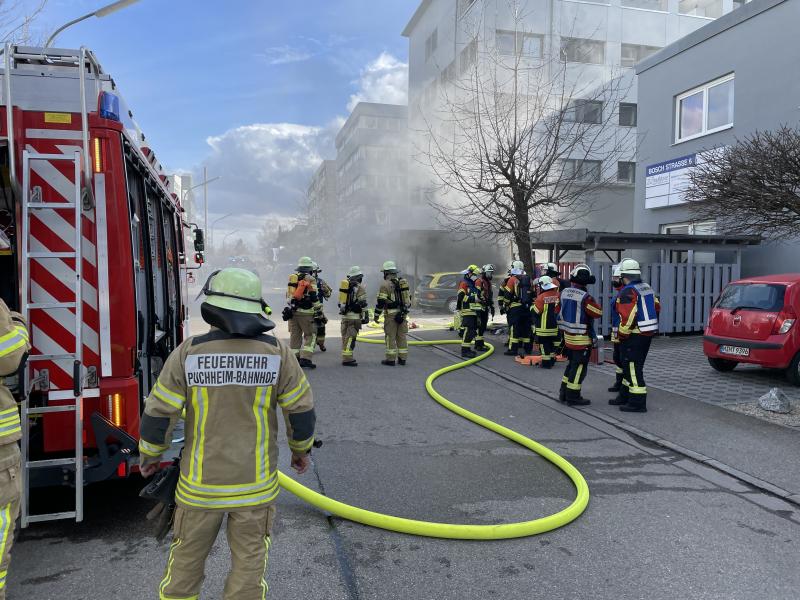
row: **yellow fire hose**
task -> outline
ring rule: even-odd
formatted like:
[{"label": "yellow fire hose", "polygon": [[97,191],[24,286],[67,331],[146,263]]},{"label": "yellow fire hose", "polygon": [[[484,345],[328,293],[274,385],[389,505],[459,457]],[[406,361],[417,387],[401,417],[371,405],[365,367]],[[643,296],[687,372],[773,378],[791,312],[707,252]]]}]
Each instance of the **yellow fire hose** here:
[{"label": "yellow fire hose", "polygon": [[[553,530],[572,522],[585,510],[589,499],[589,489],[584,477],[570,462],[548,448],[525,436],[466,409],[448,400],[433,388],[434,381],[444,374],[470,366],[490,356],[495,348],[487,342],[489,349],[479,356],[438,369],[429,375],[425,383],[428,394],[437,402],[449,410],[518,444],[535,452],[559,468],[569,477],[576,489],[576,497],[569,506],[554,514],[523,522],[489,525],[454,524],[422,521],[373,512],[343,503],[309,489],[283,473],[279,471],[279,484],[286,490],[319,509],[348,520],[383,529],[414,535],[450,539],[493,540],[531,536]],[[411,341],[410,345],[424,346],[461,344],[460,340]],[[381,340],[359,337],[358,342],[382,344]]]}]

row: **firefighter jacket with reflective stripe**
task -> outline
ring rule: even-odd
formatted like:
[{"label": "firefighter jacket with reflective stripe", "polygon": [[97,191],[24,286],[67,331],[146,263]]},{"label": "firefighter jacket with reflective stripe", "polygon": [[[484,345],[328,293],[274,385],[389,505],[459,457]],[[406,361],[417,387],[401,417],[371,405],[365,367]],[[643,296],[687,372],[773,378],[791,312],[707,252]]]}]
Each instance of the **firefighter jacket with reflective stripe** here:
[{"label": "firefighter jacket with reflective stripe", "polygon": [[498,288],[498,305],[504,310],[510,305],[511,296],[507,286],[510,279],[510,276],[503,279]]},{"label": "firefighter jacket with reflective stripe", "polygon": [[147,400],[140,427],[140,452],[142,465],[157,462],[170,446],[174,426],[185,409],[185,445],[182,456],[176,498],[178,504],[189,509],[227,510],[271,503],[278,494],[277,468],[278,450],[278,407],[285,418],[289,446],[294,453],[308,452],[313,445],[315,416],[310,386],[295,357],[285,344],[268,335],[249,338],[234,336],[214,327],[207,334],[190,337],[170,354]]},{"label": "firefighter jacket with reflective stripe", "polygon": [[381,284],[377,297],[375,313],[376,318],[385,312],[386,316],[392,316],[402,311],[407,312],[410,308],[411,302],[408,282],[402,278],[396,279],[384,279]]},{"label": "firefighter jacket with reflective stripe", "polygon": [[328,300],[332,295],[333,289],[321,278],[315,278],[319,297],[320,301]]},{"label": "firefighter jacket with reflective stripe", "polygon": [[519,294],[520,281],[518,277],[511,275],[506,281],[501,289],[501,293],[505,300],[505,302],[508,308],[519,306],[522,304]]},{"label": "firefighter jacket with reflective stripe", "polygon": [[340,314],[342,314],[342,320],[355,320],[360,321],[362,317],[362,313],[368,306],[366,289],[364,285],[345,279],[341,281],[339,291],[339,302]]},{"label": "firefighter jacket with reflective stripe", "polygon": [[618,290],[611,304],[611,339],[612,343],[619,343],[619,330],[620,318],[617,301],[621,292],[621,288],[614,288]]},{"label": "firefighter jacket with reflective stripe", "polygon": [[653,290],[649,285],[640,281],[633,281],[621,290],[616,301],[617,309],[620,318],[619,329],[619,339],[624,339],[631,335],[639,334],[653,337],[658,330],[658,317],[660,310],[660,303]]},{"label": "firefighter jacket with reflective stripe", "polygon": [[476,284],[480,291],[481,299],[483,305],[485,309],[491,310],[494,303],[494,297],[492,285],[492,281],[484,276],[483,275],[477,280]]},{"label": "firefighter jacket with reflective stripe", "polygon": [[4,377],[15,374],[30,350],[29,335],[23,318],[20,314],[10,311],[6,304],[0,298],[0,471],[16,465],[19,460],[19,448],[17,442],[21,437],[20,417],[18,407],[11,393],[4,383]]},{"label": "firefighter jacket with reflective stripe", "polygon": [[559,327],[564,333],[565,346],[571,349],[584,349],[592,345],[594,335],[593,320],[602,316],[602,309],[588,292],[585,287],[574,283],[573,286],[562,291],[561,294],[559,320]]},{"label": "firefighter jacket with reflective stripe", "polygon": [[316,279],[309,274],[299,273],[294,273],[289,276],[289,280],[287,288],[287,299],[295,312],[303,314],[313,314],[321,310],[321,304],[318,293]]},{"label": "firefighter jacket with reflective stripe", "polygon": [[560,308],[560,293],[557,287],[553,289],[540,292],[537,296],[531,310],[534,316],[535,334],[539,337],[558,337],[558,316]]},{"label": "firefighter jacket with reflective stripe", "polygon": [[484,309],[481,293],[475,282],[465,278],[459,281],[457,299],[457,309],[462,316],[475,316],[476,312]]}]

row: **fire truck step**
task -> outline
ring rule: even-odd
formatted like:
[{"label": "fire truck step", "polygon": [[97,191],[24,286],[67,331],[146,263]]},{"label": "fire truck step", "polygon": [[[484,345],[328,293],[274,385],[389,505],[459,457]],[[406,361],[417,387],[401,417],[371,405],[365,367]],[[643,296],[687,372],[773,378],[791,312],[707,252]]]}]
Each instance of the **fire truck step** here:
[{"label": "fire truck step", "polygon": [[28,306],[29,309],[44,309],[67,308],[76,308],[76,302],[50,302],[48,303],[29,303]]},{"label": "fire truck step", "polygon": [[75,457],[70,458],[50,459],[44,460],[30,461],[26,462],[26,466],[28,469],[37,468],[43,468],[57,466],[75,466]]},{"label": "fire truck step", "polygon": [[40,209],[73,209],[77,206],[75,203],[47,202],[48,203],[40,202],[34,203],[32,202],[28,204],[29,209],[33,210]]},{"label": "fire truck step", "polygon": [[75,360],[75,354],[38,354],[27,357],[27,362],[42,361],[67,360]]},{"label": "fire truck step", "polygon": [[77,513],[74,511],[68,511],[70,512],[53,513],[34,515],[29,515],[25,518],[29,523],[36,522],[41,522],[57,520],[69,519],[73,519],[77,517]]},{"label": "fire truck step", "polygon": [[29,252],[28,257],[32,259],[62,258],[76,258],[76,252]]},{"label": "fire truck step", "polygon": [[75,404],[72,405],[55,406],[41,407],[32,407],[27,409],[27,415],[34,415],[51,413],[75,411]]}]

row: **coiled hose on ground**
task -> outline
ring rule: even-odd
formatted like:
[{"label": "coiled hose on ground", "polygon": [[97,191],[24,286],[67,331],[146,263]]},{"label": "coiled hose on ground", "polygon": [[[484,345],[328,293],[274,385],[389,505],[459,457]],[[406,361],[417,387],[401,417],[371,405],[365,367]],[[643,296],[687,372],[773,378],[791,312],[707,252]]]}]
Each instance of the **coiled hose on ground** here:
[{"label": "coiled hose on ground", "polygon": [[[449,365],[431,373],[426,380],[425,387],[431,398],[450,411],[500,435],[538,454],[562,470],[576,487],[576,497],[569,506],[554,514],[523,522],[489,525],[456,524],[421,521],[384,514],[349,505],[318,493],[305,486],[279,471],[279,484],[286,490],[319,509],[345,519],[378,528],[414,535],[450,539],[495,540],[530,536],[546,532],[563,526],[575,520],[586,508],[589,498],[589,489],[584,477],[571,463],[550,449],[521,434],[474,413],[448,400],[434,388],[433,384],[437,378],[456,370],[468,367],[490,356],[495,348],[487,342],[489,349],[476,357]],[[410,341],[409,345],[430,346],[461,344],[460,340]],[[357,340],[364,343],[383,344],[381,340],[361,336]]]}]

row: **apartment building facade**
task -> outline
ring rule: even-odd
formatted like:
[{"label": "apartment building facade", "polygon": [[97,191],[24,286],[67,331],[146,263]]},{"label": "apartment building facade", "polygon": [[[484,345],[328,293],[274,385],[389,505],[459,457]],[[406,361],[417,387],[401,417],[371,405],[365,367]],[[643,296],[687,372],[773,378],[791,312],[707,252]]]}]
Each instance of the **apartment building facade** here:
[{"label": "apartment building facade", "polygon": [[[426,135],[444,88],[484,55],[520,57],[523,64],[536,65],[548,61],[564,64],[563,72],[583,89],[601,86],[613,79],[624,92],[615,109],[597,102],[575,102],[577,117],[585,123],[610,123],[619,138],[633,140],[626,154],[618,152],[610,162],[599,155],[593,160],[566,160],[563,168],[578,169],[581,177],[591,182],[612,182],[594,193],[595,211],[573,222],[565,222],[566,227],[588,227],[596,231],[632,231],[636,168],[635,141],[638,136],[638,92],[634,65],[662,48],[736,8],[732,0],[459,0],[423,0],[403,31],[409,42],[409,127],[421,137]],[[425,187],[425,171],[421,168],[411,179]],[[411,189],[411,195],[427,192]]]},{"label": "apartment building facade", "polygon": [[[689,173],[704,152],[729,145],[755,131],[774,130],[784,125],[796,127],[800,121],[800,78],[797,74],[800,61],[800,46],[797,42],[797,25],[800,21],[800,0],[754,0],[672,44],[637,66],[640,105],[639,126],[643,134],[639,145],[634,222],[636,232],[699,234],[716,234],[716,222],[692,222],[683,194]],[[769,243],[744,251],[742,258],[742,275],[754,275],[798,271],[800,235],[797,242]],[[727,262],[726,257],[705,254],[691,257],[694,262]],[[690,257],[678,257],[683,262]]]}]

